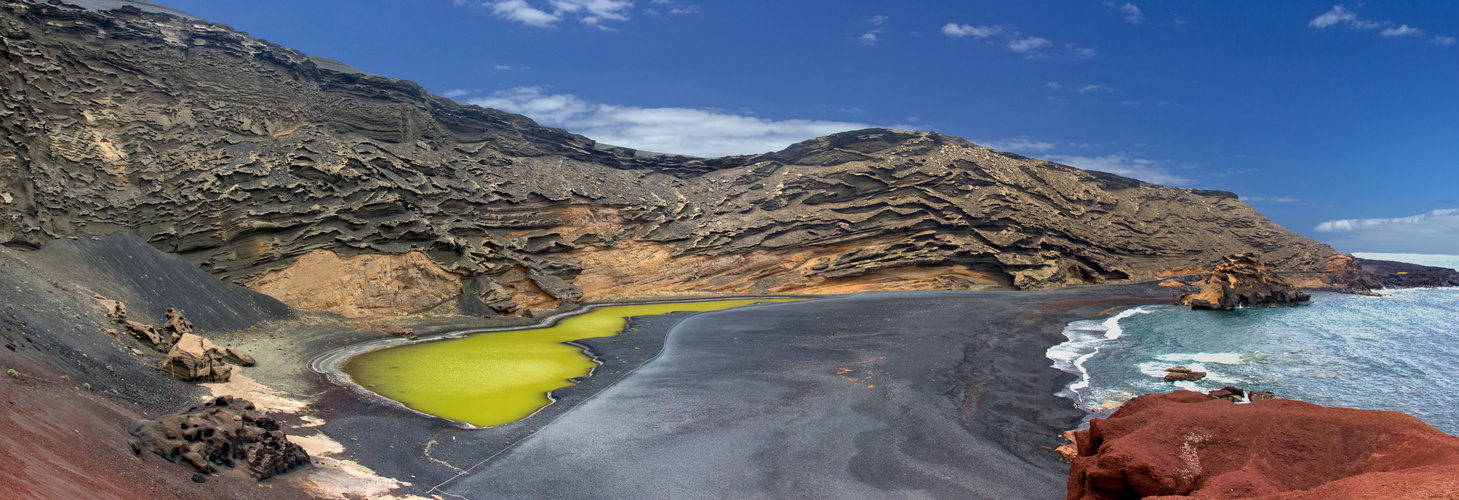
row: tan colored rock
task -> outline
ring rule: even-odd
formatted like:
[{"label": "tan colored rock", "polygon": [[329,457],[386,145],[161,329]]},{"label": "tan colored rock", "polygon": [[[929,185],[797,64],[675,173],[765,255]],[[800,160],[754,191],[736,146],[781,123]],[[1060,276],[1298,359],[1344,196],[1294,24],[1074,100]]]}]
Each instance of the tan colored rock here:
[{"label": "tan colored rock", "polygon": [[1300,304],[1310,301],[1310,295],[1295,288],[1265,265],[1256,253],[1242,253],[1223,257],[1210,276],[1197,284],[1201,290],[1182,296],[1177,304],[1189,306],[1193,309],[1233,310],[1238,307]]},{"label": "tan colored rock", "polygon": [[170,307],[165,314],[165,321],[163,325],[160,329],[162,333],[169,335],[172,342],[176,342],[183,335],[191,334],[193,331],[194,324],[190,321],[183,317],[181,313]]},{"label": "tan colored rock", "polygon": [[119,322],[126,320],[126,309],[123,302],[103,299],[98,299],[99,303],[106,312],[108,319]]},{"label": "tan colored rock", "polygon": [[256,366],[256,359],[244,351],[230,347],[225,350],[226,359],[241,366],[247,367]]},{"label": "tan colored rock", "polygon": [[144,324],[129,320],[124,320],[125,328],[141,341],[157,350],[165,352],[172,343],[169,338],[165,336],[154,327],[150,325]]},{"label": "tan colored rock", "polygon": [[445,270],[420,251],[396,255],[359,255],[343,257],[330,250],[316,250],[303,256],[284,269],[269,272],[249,286],[252,290],[271,296],[294,308],[327,310],[349,317],[402,314],[427,308],[460,294],[462,290],[462,276]]},{"label": "tan colored rock", "polygon": [[179,379],[187,381],[217,382],[226,381],[231,377],[233,368],[224,361],[226,354],[220,349],[205,338],[192,334],[184,334],[168,352],[159,369]]}]

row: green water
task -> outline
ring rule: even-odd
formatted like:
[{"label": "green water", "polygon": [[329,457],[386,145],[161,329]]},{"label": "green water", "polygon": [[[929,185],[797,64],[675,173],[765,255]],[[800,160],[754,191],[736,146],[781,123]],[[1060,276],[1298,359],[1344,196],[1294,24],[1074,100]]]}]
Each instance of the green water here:
[{"label": "green water", "polygon": [[346,372],[360,385],[421,412],[482,427],[502,425],[525,418],[549,403],[548,392],[574,384],[569,379],[588,375],[597,364],[577,347],[564,343],[579,339],[614,336],[626,326],[627,317],[665,314],[676,311],[709,311],[765,302],[781,302],[786,300],[747,299],[599,307],[587,313],[562,319],[554,327],[473,334],[462,338],[413,344],[370,352],[351,359],[345,365]]}]

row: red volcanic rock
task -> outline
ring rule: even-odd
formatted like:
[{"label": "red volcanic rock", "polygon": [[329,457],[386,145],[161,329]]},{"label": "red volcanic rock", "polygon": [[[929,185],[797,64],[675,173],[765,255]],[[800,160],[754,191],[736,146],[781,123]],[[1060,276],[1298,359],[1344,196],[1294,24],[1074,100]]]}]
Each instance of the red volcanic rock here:
[{"label": "red volcanic rock", "polygon": [[1129,401],[1107,419],[1093,419],[1088,430],[1077,432],[1078,454],[1071,467],[1067,499],[1119,499],[1169,495],[1209,498],[1319,499],[1394,498],[1459,498],[1459,437],[1450,436],[1402,412],[1329,408],[1293,400],[1275,399],[1240,405],[1199,393],[1180,390],[1165,394],[1149,394]]}]

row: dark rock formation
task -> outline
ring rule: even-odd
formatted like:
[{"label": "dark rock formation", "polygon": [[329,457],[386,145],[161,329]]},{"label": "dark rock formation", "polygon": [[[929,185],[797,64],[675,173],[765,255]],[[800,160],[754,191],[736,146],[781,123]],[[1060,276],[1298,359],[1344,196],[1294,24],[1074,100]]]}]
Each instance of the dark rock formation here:
[{"label": "dark rock formation", "polygon": [[1233,310],[1238,307],[1302,304],[1310,301],[1310,295],[1293,287],[1267,267],[1256,254],[1244,253],[1224,257],[1208,278],[1198,284],[1200,291],[1182,296],[1177,303],[1197,309]]},{"label": "dark rock formation", "polygon": [[1401,412],[1328,408],[1292,400],[1267,400],[1240,405],[1191,391],[1175,391],[1168,394],[1149,394],[1129,401],[1107,419],[1093,419],[1088,430],[1075,432],[1079,451],[1071,466],[1067,498],[1092,500],[1138,498],[1162,495],[1185,495],[1204,498],[1450,498],[1459,486],[1459,437],[1450,436]]},{"label": "dark rock formation", "polygon": [[309,456],[299,445],[289,442],[276,421],[257,411],[252,403],[226,395],[157,421],[134,421],[128,432],[136,438],[132,448],[137,451],[149,451],[174,462],[183,461],[200,473],[215,473],[221,468],[243,468],[256,479],[265,479],[309,462]]},{"label": "dark rock formation", "polygon": [[[538,125],[527,118],[430,95],[413,83],[355,72],[208,22],[133,9],[98,13],[26,0],[0,0],[0,130],[0,242],[33,247],[66,234],[134,232],[159,249],[177,253],[221,278],[249,286],[313,253],[399,255],[417,251],[429,258],[390,262],[419,268],[474,295],[458,301],[462,310],[516,313],[580,300],[655,292],[817,292],[877,289],[1033,289],[1152,278],[1166,270],[1199,268],[1222,255],[1258,251],[1278,270],[1317,270],[1334,251],[1271,223],[1229,193],[1172,188],[1003,153],[935,133],[867,129],[816,139],[770,154],[709,159],[643,154]],[[351,301],[392,300],[389,309],[366,303],[337,306],[371,314],[431,306],[442,299],[363,296]]]}]

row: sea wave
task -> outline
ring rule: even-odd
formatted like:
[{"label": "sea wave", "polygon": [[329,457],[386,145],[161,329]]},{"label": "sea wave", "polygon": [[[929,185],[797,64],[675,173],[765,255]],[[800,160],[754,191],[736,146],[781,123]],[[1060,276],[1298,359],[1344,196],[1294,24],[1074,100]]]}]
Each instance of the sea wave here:
[{"label": "sea wave", "polygon": [[1080,402],[1080,392],[1088,388],[1090,379],[1085,363],[1099,353],[1102,345],[1121,337],[1124,331],[1120,324],[1121,320],[1132,316],[1152,312],[1147,307],[1143,306],[1122,311],[1114,316],[1103,320],[1082,320],[1073,322],[1066,326],[1063,333],[1069,341],[1050,347],[1046,352],[1046,356],[1053,361],[1054,368],[1078,376],[1077,380],[1071,383],[1057,395]]}]

